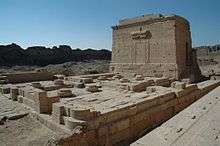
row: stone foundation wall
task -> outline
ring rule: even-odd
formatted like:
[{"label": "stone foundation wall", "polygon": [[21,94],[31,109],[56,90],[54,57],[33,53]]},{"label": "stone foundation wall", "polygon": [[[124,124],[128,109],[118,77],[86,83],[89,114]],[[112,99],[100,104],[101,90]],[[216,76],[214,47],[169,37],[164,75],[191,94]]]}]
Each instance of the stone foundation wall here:
[{"label": "stone foundation wall", "polygon": [[133,64],[125,63],[121,64],[113,63],[110,66],[110,70],[116,73],[117,72],[119,72],[125,76],[131,77],[137,74],[141,74],[145,76],[154,77],[169,77],[178,78],[178,72],[177,65],[174,63],[166,64],[168,63],[152,63],[144,64],[138,63],[140,64]]},{"label": "stone foundation wall", "polygon": [[[168,93],[163,95],[158,95],[150,100],[144,101],[134,105],[116,110],[105,114],[98,117],[93,120],[90,120],[86,123],[81,124],[82,128],[84,124],[87,128],[85,129],[81,128],[82,132],[73,135],[67,138],[62,139],[57,141],[56,145],[63,145],[61,146],[70,145],[76,146],[81,145],[86,146],[91,145],[95,146],[108,145],[125,145],[130,143],[138,138],[144,134],[149,130],[154,127],[162,123],[170,118],[188,106],[201,97],[206,94],[211,90],[220,85],[220,82],[216,81],[209,84],[204,84],[196,85],[192,84],[186,87],[186,89]],[[63,119],[66,115],[65,107],[54,104],[53,111],[56,111],[56,114],[59,115],[59,119],[55,120],[59,123],[62,123]],[[78,126],[80,121],[75,121]],[[92,114],[92,112],[87,112],[87,114]],[[77,117],[71,117],[74,118],[79,118]],[[87,117],[85,114],[85,118]]]},{"label": "stone foundation wall", "polygon": [[52,80],[54,79],[54,77],[52,73],[44,72],[27,72],[25,73],[16,73],[4,74],[5,77],[6,75],[6,79],[8,83],[17,83],[30,82],[37,81]]}]

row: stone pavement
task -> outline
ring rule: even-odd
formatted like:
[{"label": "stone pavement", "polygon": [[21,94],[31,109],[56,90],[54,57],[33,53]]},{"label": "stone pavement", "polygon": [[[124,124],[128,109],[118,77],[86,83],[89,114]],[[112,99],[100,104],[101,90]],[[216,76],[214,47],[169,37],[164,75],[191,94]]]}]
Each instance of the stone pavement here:
[{"label": "stone pavement", "polygon": [[169,146],[167,145],[178,146],[219,146],[220,144],[220,87],[218,87],[212,91],[190,106],[160,126],[132,144],[130,145],[133,146]]}]

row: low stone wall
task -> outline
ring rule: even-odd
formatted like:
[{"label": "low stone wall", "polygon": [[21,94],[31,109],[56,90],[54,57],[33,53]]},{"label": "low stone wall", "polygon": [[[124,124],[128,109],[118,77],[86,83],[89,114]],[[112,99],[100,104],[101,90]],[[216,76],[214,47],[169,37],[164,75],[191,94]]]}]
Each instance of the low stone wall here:
[{"label": "low stone wall", "polygon": [[45,114],[51,114],[52,110],[52,104],[56,102],[59,102],[60,98],[58,97],[49,97],[47,96],[47,92],[39,89],[34,89],[34,91],[30,92],[29,90],[23,89],[22,88],[18,90],[20,95],[18,97],[18,101],[25,104],[26,105],[30,107],[34,110],[40,114],[44,113]]},{"label": "low stone wall", "polygon": [[[78,118],[77,114],[69,114],[70,111],[65,107],[58,103],[53,104],[53,116],[58,124],[64,124],[68,129],[71,122],[73,131],[77,129],[78,126],[80,132],[76,133],[69,137],[61,140],[57,141],[56,145],[86,145],[123,145],[128,144],[137,139],[147,131],[152,128],[162,123],[172,117],[195,101],[200,98],[211,90],[220,85],[220,81],[212,81],[214,82],[196,85],[192,84],[187,86],[185,89],[167,93],[168,94],[158,95],[153,97],[149,100],[144,101],[139,103],[103,114],[96,112],[88,110],[82,110],[77,112],[82,112]],[[70,120],[68,124],[64,121],[68,116]],[[76,111],[72,112],[76,113]]]},{"label": "low stone wall", "polygon": [[163,146],[176,145],[192,145],[205,146],[212,145],[212,146],[220,144],[219,137],[219,129],[220,115],[219,111],[220,103],[220,87],[219,87],[210,92],[175,116],[160,126],[136,141],[130,145],[135,146],[160,146],[165,145]]},{"label": "low stone wall", "polygon": [[4,78],[6,79],[8,83],[20,83],[27,82],[40,81],[49,80],[53,80],[54,78],[53,74],[48,72],[24,72],[20,73],[16,73],[2,74],[7,77]]}]

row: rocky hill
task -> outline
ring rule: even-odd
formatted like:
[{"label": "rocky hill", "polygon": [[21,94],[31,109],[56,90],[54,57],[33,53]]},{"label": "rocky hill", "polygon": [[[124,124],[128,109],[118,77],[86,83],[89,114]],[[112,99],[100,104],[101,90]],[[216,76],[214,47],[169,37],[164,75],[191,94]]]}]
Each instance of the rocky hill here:
[{"label": "rocky hill", "polygon": [[43,46],[39,46],[29,47],[26,49],[21,48],[19,45],[12,43],[14,44],[6,45],[0,45],[0,66],[7,66],[24,65],[28,65],[33,66],[31,65],[41,66],[45,66],[51,64],[59,64],[72,61],[77,62],[79,62],[91,60],[110,60],[111,58],[111,51],[102,49],[103,50],[98,50],[88,49],[84,50],[78,49],[73,49],[69,46],[65,45],[61,45],[57,47],[55,46],[51,48],[47,48]]}]

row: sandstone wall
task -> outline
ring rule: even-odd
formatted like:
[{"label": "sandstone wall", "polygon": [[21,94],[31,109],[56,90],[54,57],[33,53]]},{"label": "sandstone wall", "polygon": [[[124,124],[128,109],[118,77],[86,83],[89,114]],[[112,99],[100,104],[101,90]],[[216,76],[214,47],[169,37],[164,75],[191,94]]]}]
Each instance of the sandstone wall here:
[{"label": "sandstone wall", "polygon": [[155,76],[159,77],[163,76],[168,77],[173,77],[179,79],[188,78],[190,74],[190,70],[192,63],[192,57],[191,53],[192,49],[191,44],[191,34],[190,29],[189,22],[183,18],[178,16],[166,16],[151,15],[147,16],[139,17],[131,19],[127,19],[119,21],[119,25],[113,27],[113,33],[112,56],[112,61],[110,69],[111,72],[119,72],[124,74],[128,74],[132,73],[141,74],[148,76]]},{"label": "sandstone wall", "polygon": [[[211,90],[218,86],[220,82],[217,81],[202,83],[198,85],[192,84],[187,86],[184,90],[180,90],[161,95],[157,95],[149,100],[144,101],[130,106],[118,109],[100,116],[94,120],[90,120],[87,124],[82,122],[83,121],[75,120],[69,121],[68,126],[74,125],[70,122],[83,126],[87,126],[87,129],[83,132],[76,133],[69,137],[57,141],[57,145],[63,145],[61,146],[70,145],[76,146],[81,145],[97,145],[101,146],[108,145],[127,145],[138,138],[144,134],[149,130],[154,127],[160,124],[173,116],[177,113],[185,108],[192,103],[206,94]],[[65,112],[66,108],[58,103],[53,105],[53,111],[58,115],[58,119],[55,120],[60,124],[64,115],[64,122],[68,112]],[[88,115],[94,115],[94,112],[82,111],[78,111],[85,114],[79,114],[83,117],[79,117],[83,120],[87,120]],[[69,118],[78,119],[77,114],[76,114]]]}]

